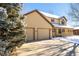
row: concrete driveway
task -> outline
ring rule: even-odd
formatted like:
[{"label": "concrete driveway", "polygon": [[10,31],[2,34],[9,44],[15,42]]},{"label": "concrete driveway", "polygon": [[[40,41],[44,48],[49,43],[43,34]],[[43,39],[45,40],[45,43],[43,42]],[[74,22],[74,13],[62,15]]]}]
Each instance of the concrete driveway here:
[{"label": "concrete driveway", "polygon": [[[78,56],[79,54],[79,49],[77,45],[76,47],[73,43],[65,42],[67,41],[57,40],[42,40],[44,41],[40,41],[28,43],[23,44],[19,49],[18,47],[16,51],[17,55],[18,56]],[[74,50],[74,48],[75,48],[75,49]]]}]

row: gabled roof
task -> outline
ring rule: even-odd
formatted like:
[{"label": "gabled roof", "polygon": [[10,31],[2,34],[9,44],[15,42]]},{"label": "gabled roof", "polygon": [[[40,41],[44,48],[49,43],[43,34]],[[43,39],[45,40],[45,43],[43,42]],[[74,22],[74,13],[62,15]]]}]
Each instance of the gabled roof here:
[{"label": "gabled roof", "polygon": [[66,17],[64,16],[60,17],[59,19],[63,18],[67,21]]},{"label": "gabled roof", "polygon": [[48,17],[53,18],[59,18],[59,16],[48,13],[47,12],[39,11],[39,12]]},{"label": "gabled roof", "polygon": [[28,13],[24,14],[25,15],[32,14],[30,13],[36,12],[46,21],[53,27],[52,23],[48,21],[48,19],[41,13],[37,10],[34,10]]},{"label": "gabled roof", "polygon": [[41,13],[45,16],[52,18],[56,18],[59,19],[64,18],[67,22],[67,20],[65,16],[59,16],[52,14],[42,11],[38,11]]},{"label": "gabled roof", "polygon": [[32,14],[30,13],[37,12],[43,19],[44,17],[44,20],[48,22],[51,26],[55,27],[59,27],[68,28],[73,28],[71,26],[67,26],[61,25],[53,24],[50,22],[48,20],[45,16],[53,18],[55,18],[59,19],[64,18],[67,22],[67,18],[66,20],[65,16],[60,17],[58,16],[47,13],[41,11],[35,10],[32,11],[28,13],[24,14],[25,15]]}]

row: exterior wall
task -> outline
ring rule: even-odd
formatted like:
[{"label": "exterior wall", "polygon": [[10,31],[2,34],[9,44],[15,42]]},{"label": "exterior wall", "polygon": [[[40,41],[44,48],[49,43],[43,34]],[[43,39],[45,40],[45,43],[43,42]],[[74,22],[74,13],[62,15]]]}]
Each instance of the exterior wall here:
[{"label": "exterior wall", "polygon": [[33,27],[36,28],[34,27],[39,28],[52,28],[50,24],[41,17],[37,12],[34,12],[26,16],[27,17],[26,21],[27,23],[27,27]]},{"label": "exterior wall", "polygon": [[[69,28],[55,28],[56,30],[56,36],[72,36],[73,34],[73,29]],[[60,30],[58,29],[61,29],[61,33],[57,32]],[[64,31],[63,32],[63,30],[64,30]]]},{"label": "exterior wall", "polygon": [[[30,27],[29,30],[28,29],[26,31],[27,32],[27,36],[28,38],[27,38],[28,40],[41,40],[41,39],[49,39],[49,36],[50,36],[50,39],[52,37],[52,26],[43,18],[36,12],[31,13],[25,16],[26,21],[25,21],[27,23],[27,28]],[[32,30],[30,29],[31,27],[34,28],[34,31],[32,32]],[[28,17],[26,18],[26,17]],[[33,38],[35,38],[33,39]],[[50,29],[51,29],[51,30]],[[33,33],[34,33],[34,34]],[[33,35],[32,35],[33,34]]]},{"label": "exterior wall", "polygon": [[73,29],[69,28],[66,28],[64,34],[62,35],[67,36],[72,36],[73,34]]}]

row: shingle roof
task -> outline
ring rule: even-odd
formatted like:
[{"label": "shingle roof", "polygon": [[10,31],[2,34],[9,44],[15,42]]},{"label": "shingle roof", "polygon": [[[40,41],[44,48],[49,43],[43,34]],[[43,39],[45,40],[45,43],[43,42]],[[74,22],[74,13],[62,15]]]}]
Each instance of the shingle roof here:
[{"label": "shingle roof", "polygon": [[48,17],[55,18],[59,18],[61,16],[54,15],[46,12],[40,11],[39,12]]}]

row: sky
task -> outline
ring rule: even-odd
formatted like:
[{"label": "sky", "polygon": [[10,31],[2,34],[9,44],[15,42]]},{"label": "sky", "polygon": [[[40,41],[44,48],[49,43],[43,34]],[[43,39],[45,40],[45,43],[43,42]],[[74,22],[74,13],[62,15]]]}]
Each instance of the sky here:
[{"label": "sky", "polygon": [[59,16],[65,16],[67,18],[69,26],[70,25],[72,25],[70,16],[68,14],[70,10],[70,4],[66,3],[24,3],[22,8],[22,12],[20,13],[24,14],[36,9],[39,10],[53,14]]}]

